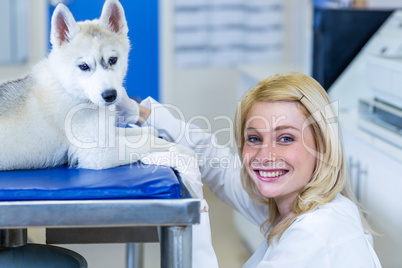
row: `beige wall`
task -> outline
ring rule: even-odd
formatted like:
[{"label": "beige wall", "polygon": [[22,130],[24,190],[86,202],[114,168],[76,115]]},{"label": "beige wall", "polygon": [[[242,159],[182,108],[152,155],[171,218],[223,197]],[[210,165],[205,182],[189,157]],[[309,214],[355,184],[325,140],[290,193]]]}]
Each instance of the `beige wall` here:
[{"label": "beige wall", "polygon": [[21,76],[28,72],[31,67],[36,63],[46,56],[47,51],[48,37],[48,27],[47,23],[48,19],[48,0],[29,0],[29,57],[27,62],[23,64],[11,65],[3,66],[5,65],[0,65],[0,80],[4,80],[16,78]]},{"label": "beige wall", "polygon": [[[233,118],[235,112],[238,99],[239,85],[239,72],[233,68],[203,68],[175,69],[174,61],[173,36],[173,1],[160,0],[160,30],[160,39],[163,45],[160,46],[161,64],[160,94],[162,102],[172,104],[181,108],[186,117],[199,116],[205,116],[211,123],[213,131],[220,128],[227,128],[227,123],[223,120],[213,120],[217,116],[228,116]],[[310,70],[311,31],[312,11],[310,0],[284,0],[285,6],[285,61],[292,64],[298,65],[303,65],[308,74]],[[226,143],[228,138],[229,137],[218,137],[220,143]]]},{"label": "beige wall", "polygon": [[402,8],[402,1],[400,0],[366,0],[367,6],[371,7],[372,8]]}]

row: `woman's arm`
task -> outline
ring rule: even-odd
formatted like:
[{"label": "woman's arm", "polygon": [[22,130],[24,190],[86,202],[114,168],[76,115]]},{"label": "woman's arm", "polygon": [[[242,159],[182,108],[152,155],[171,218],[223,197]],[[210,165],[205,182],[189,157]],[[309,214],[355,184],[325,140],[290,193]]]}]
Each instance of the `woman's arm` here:
[{"label": "woman's arm", "polygon": [[[147,98],[140,104],[140,117],[145,121],[142,125],[147,125],[155,127],[159,132],[159,136],[169,141],[178,143],[190,148],[196,152],[199,161],[202,178],[203,183],[208,185],[218,198],[232,207],[237,210],[255,224],[259,225],[268,218],[268,207],[255,204],[244,190],[241,184],[240,174],[241,162],[237,155],[230,152],[229,148],[223,148],[216,146],[216,137],[209,133],[202,131],[196,126],[185,123],[183,117],[181,121],[178,117],[182,117],[179,110],[173,106],[169,109],[151,98]],[[176,113],[176,118],[171,112],[172,111]]]}]

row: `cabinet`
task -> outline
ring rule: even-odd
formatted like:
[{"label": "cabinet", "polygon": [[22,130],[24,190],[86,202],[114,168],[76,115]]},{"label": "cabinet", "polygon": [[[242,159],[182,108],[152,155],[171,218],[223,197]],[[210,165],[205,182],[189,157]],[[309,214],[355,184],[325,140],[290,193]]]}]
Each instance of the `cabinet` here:
[{"label": "cabinet", "polygon": [[[402,133],[382,127],[380,124],[359,118],[358,113],[362,114],[366,118],[370,111],[359,105],[359,100],[379,100],[397,105],[397,109],[401,109],[400,102],[396,102],[400,86],[391,95],[388,89],[392,87],[393,78],[396,82],[400,76],[392,76],[394,72],[398,73],[402,67],[391,64],[393,63],[387,59],[394,59],[395,64],[399,63],[402,32],[401,24],[402,16],[401,11],[395,11],[372,37],[335,82],[328,91],[332,100],[338,102],[340,113],[339,117],[345,142],[345,148],[350,163],[353,185],[356,193],[367,212],[367,218],[372,227],[380,236],[374,236],[374,247],[384,268],[401,267],[402,259],[402,197],[401,193],[402,187],[402,152],[400,140]],[[385,122],[395,117],[388,115],[381,117]],[[391,100],[384,93],[392,96]]]},{"label": "cabinet", "polygon": [[353,188],[363,207],[366,211],[366,216],[373,230],[380,235],[373,235],[374,241],[374,248],[384,268],[388,268],[401,267],[402,259],[402,196],[401,192],[402,188],[402,162],[400,157],[402,154],[402,150],[395,150],[391,152],[387,149],[389,145],[382,141],[358,129],[353,116],[341,116],[341,123],[346,123],[343,127],[343,134],[345,150],[348,157],[351,174],[351,179]]}]

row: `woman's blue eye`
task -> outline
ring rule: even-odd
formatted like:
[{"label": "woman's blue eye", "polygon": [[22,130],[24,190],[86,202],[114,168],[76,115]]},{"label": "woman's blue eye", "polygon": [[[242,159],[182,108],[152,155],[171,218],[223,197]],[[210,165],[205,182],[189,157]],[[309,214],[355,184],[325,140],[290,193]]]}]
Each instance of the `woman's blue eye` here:
[{"label": "woman's blue eye", "polygon": [[247,140],[247,141],[251,143],[259,142],[262,140],[260,138],[253,136],[252,137],[248,137]]},{"label": "woman's blue eye", "polygon": [[282,142],[290,142],[294,140],[293,138],[289,137],[285,136],[287,137],[281,137],[280,140]]}]

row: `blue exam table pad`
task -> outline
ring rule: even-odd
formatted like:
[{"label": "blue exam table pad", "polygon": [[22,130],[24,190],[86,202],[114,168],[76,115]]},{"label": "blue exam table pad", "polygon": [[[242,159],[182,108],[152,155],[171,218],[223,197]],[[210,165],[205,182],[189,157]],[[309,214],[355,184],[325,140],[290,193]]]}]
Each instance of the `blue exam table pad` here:
[{"label": "blue exam table pad", "polygon": [[181,187],[178,175],[172,168],[165,166],[146,165],[141,163],[134,164],[101,170],[76,169],[65,166],[46,169],[21,170],[9,171],[0,171],[0,201],[53,200],[79,200],[102,199],[179,199],[181,196]]}]

